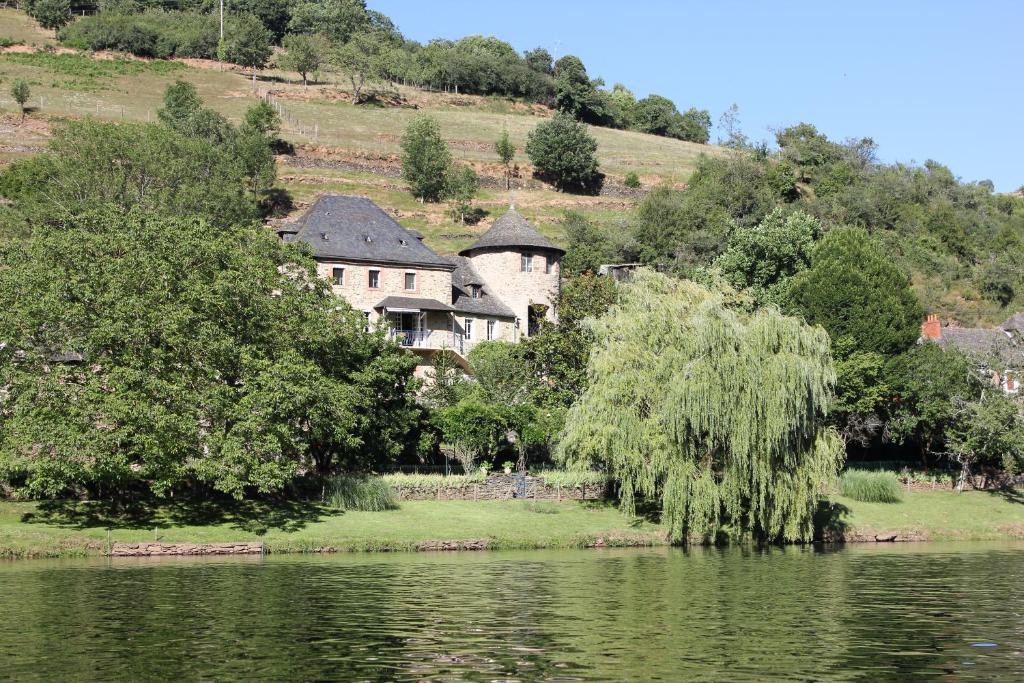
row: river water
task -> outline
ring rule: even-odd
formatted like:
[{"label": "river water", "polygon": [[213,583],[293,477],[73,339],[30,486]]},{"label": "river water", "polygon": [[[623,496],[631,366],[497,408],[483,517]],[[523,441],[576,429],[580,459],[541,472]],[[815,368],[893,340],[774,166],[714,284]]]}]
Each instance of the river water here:
[{"label": "river water", "polygon": [[857,545],[843,549],[680,549],[353,555],[210,559],[27,561],[0,563],[0,678],[24,680],[209,680],[518,681],[969,680],[1024,680],[1024,544],[960,544]]}]

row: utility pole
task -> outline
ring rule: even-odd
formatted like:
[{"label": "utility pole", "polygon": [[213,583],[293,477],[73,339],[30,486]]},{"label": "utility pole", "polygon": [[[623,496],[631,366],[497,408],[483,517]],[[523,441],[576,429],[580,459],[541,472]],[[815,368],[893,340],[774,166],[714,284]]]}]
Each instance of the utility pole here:
[{"label": "utility pole", "polygon": [[224,0],[220,0],[220,27],[219,38],[222,43],[224,39]]}]

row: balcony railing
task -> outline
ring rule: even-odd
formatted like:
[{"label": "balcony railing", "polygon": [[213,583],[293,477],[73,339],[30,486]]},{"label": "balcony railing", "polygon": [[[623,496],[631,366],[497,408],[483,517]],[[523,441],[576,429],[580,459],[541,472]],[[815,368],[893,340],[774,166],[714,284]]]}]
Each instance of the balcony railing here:
[{"label": "balcony railing", "polygon": [[397,339],[401,346],[408,348],[440,349],[444,348],[452,350],[461,355],[465,356],[478,341],[464,338],[463,334],[455,333],[449,330],[421,330],[391,329],[390,334],[391,338]]}]

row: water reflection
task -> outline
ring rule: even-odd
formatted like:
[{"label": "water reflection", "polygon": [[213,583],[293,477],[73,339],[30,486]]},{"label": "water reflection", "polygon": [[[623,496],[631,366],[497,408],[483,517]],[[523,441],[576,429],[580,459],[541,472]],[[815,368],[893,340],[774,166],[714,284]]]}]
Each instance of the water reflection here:
[{"label": "water reflection", "polygon": [[722,549],[401,555],[284,556],[262,558],[13,562],[0,565],[0,677],[36,679],[286,679],[491,681],[496,680],[871,680],[930,677],[958,680],[1020,679],[1024,671],[1024,625],[1021,618],[1024,545],[959,544],[854,547],[839,551]]}]

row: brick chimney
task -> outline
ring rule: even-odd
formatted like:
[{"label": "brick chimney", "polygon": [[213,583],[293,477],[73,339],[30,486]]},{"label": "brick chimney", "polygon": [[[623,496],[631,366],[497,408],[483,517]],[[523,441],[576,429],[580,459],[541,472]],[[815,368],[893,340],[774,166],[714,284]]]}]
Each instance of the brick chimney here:
[{"label": "brick chimney", "polygon": [[921,335],[923,339],[938,340],[942,338],[942,332],[940,318],[935,314],[929,314],[924,322],[921,326]]}]

